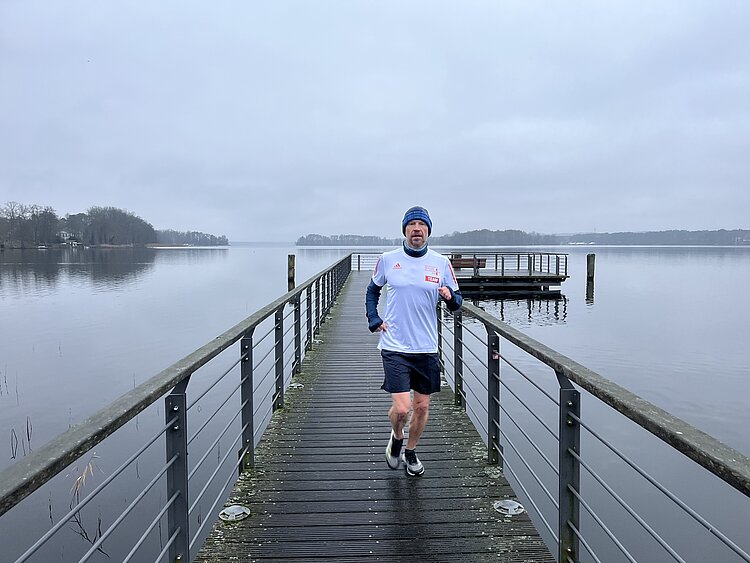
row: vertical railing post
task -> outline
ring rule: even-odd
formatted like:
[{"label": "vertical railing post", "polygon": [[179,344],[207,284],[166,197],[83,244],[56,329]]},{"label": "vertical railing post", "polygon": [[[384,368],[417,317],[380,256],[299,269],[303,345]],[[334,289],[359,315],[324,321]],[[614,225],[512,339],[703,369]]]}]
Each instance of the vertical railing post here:
[{"label": "vertical railing post", "polygon": [[361,271],[361,256],[359,253],[357,256],[357,271]]},{"label": "vertical railing post", "polygon": [[505,274],[505,255],[501,256],[501,276],[504,276]]},{"label": "vertical railing post", "polygon": [[438,300],[437,307],[437,333],[438,353],[438,357],[440,365],[440,370],[442,374],[444,372],[443,363],[443,341],[442,343],[443,335],[443,309],[442,304],[440,300]]},{"label": "vertical railing post", "polygon": [[558,254],[556,257],[556,275],[560,275],[560,257]]},{"label": "vertical railing post", "polygon": [[293,374],[299,374],[301,370],[302,353],[301,340],[301,293],[298,293],[294,301],[294,367]]},{"label": "vertical railing post", "polygon": [[531,276],[532,274],[533,269],[532,262],[532,255],[528,253],[527,257],[528,275]]},{"label": "vertical railing post", "polygon": [[327,274],[324,274],[320,279],[321,287],[320,285],[321,293],[321,306],[319,320],[319,326],[325,323],[326,306],[327,296]]},{"label": "vertical railing post", "polygon": [[177,494],[176,498],[168,510],[168,538],[177,533],[176,537],[169,550],[169,561],[174,562],[179,561],[187,563],[191,561],[189,550],[190,541],[189,524],[189,515],[187,445],[187,411],[186,388],[189,381],[189,377],[179,382],[173,390],[165,399],[165,417],[167,424],[176,418],[171,424],[166,433],[166,457],[168,464],[175,455],[177,459],[172,463],[167,471],[167,499]]},{"label": "vertical railing post", "polygon": [[308,351],[312,349],[313,343],[313,320],[312,316],[313,312],[312,299],[312,285],[308,285],[306,289],[306,300],[307,308],[306,323],[307,327],[306,342],[305,350]]},{"label": "vertical railing post", "polygon": [[321,300],[321,278],[318,278],[315,283],[316,288],[315,301],[315,327],[314,331],[317,335],[319,331],[320,322]]},{"label": "vertical railing post", "polygon": [[243,446],[240,453],[244,452],[242,462],[240,466],[240,472],[247,471],[254,466],[254,411],[253,382],[253,327],[245,333],[240,342],[241,366],[241,404],[242,442]]},{"label": "vertical railing post", "polygon": [[273,405],[273,410],[281,409],[284,405],[284,362],[283,353],[284,347],[283,336],[284,332],[283,327],[283,312],[284,306],[277,308],[275,315],[275,397]]},{"label": "vertical railing post", "polygon": [[491,326],[486,325],[487,337],[488,385],[487,407],[488,415],[487,425],[488,431],[488,464],[502,464],[502,453],[500,425],[501,420],[500,397],[500,338]]},{"label": "vertical railing post", "polygon": [[559,513],[558,530],[559,544],[558,561],[578,560],[578,540],[572,528],[580,529],[579,522],[579,503],[572,491],[580,492],[580,466],[577,460],[570,452],[580,455],[580,427],[571,415],[580,418],[580,394],[562,372],[556,372],[560,387],[559,398],[560,402],[559,425]]},{"label": "vertical railing post", "polygon": [[466,403],[464,398],[463,381],[463,347],[462,324],[462,314],[460,309],[453,312],[454,324],[454,384],[455,390],[454,405],[466,408]]},{"label": "vertical railing post", "polygon": [[332,270],[327,273],[327,300],[326,313],[329,312],[332,305],[334,291],[333,278],[334,273]]}]

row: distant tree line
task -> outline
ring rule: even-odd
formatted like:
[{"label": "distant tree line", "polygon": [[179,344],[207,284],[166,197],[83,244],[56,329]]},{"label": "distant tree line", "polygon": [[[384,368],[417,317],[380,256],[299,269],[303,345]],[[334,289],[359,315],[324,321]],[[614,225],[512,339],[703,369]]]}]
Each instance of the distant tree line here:
[{"label": "distant tree line", "polygon": [[183,232],[172,230],[159,230],[157,233],[158,244],[164,244],[183,245],[185,244],[193,246],[225,246],[229,245],[227,237],[223,235],[219,236],[193,231],[187,232]]},{"label": "distant tree line", "polygon": [[[584,233],[569,235],[549,235],[517,230],[494,230],[483,229],[464,232],[455,232],[449,235],[430,237],[430,244],[438,246],[511,246],[585,244],[622,245],[750,245],[750,230],[730,230],[696,231],[678,230],[639,232],[597,233]],[[361,245],[382,246],[400,245],[402,239],[395,239],[373,236],[351,235],[335,235],[327,236],[316,234],[299,237],[296,244],[300,246],[357,246]]]},{"label": "distant tree line", "polygon": [[78,243],[92,246],[103,245],[126,245],[139,246],[161,242],[160,237],[164,232],[164,242],[178,244],[222,245],[229,244],[225,236],[218,237],[201,233],[178,233],[174,231],[157,231],[151,224],[131,212],[113,207],[91,207],[85,213],[69,214],[60,218],[52,206],[28,205],[16,202],[7,202],[0,209],[0,243],[5,247],[22,247],[68,243]]}]

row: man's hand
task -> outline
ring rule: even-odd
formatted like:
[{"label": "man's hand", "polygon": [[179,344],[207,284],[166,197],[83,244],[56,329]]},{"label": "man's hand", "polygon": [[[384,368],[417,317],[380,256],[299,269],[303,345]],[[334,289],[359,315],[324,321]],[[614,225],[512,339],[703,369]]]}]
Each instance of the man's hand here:
[{"label": "man's hand", "polygon": [[387,326],[385,322],[384,322],[379,326],[377,327],[376,332],[386,332],[387,330]]},{"label": "man's hand", "polygon": [[452,295],[450,289],[446,286],[442,286],[438,288],[439,294],[444,300],[448,301],[451,299]]}]

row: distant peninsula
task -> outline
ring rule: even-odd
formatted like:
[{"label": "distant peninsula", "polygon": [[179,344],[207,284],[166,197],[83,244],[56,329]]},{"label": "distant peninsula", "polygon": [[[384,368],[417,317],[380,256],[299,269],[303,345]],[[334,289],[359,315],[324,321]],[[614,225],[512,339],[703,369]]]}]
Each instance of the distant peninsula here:
[{"label": "distant peninsula", "polygon": [[54,208],[47,206],[22,204],[17,202],[7,202],[0,209],[0,248],[16,248],[43,247],[59,245],[114,246],[158,246],[162,245],[197,246],[225,246],[229,244],[227,237],[223,235],[219,236],[193,231],[157,230],[148,222],[131,212],[113,207],[91,207],[84,213],[68,214],[59,218]]},{"label": "distant peninsula", "polygon": [[[684,245],[731,246],[750,245],[750,230],[707,230],[699,231],[677,230],[638,232],[582,233],[561,235],[555,234],[548,235],[518,230],[493,230],[483,229],[430,237],[430,243],[435,246],[472,246],[583,245],[587,244],[606,245]],[[311,234],[297,238],[296,246],[392,246],[401,244],[401,239],[361,235],[328,235]]]}]

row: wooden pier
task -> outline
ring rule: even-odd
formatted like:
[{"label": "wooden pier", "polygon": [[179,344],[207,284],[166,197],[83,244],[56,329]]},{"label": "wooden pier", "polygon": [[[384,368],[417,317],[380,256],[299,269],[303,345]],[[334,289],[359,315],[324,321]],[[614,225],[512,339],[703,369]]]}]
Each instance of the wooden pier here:
[{"label": "wooden pier", "polygon": [[558,253],[515,252],[511,253],[453,253],[448,255],[463,294],[470,296],[501,296],[513,294],[541,294],[558,295],[561,290],[560,286],[568,277],[567,254]]},{"label": "wooden pier", "polygon": [[366,560],[395,561],[456,561],[554,562],[526,513],[510,517],[501,515],[493,507],[494,501],[516,497],[498,466],[486,463],[487,448],[461,408],[454,406],[453,394],[447,385],[432,400],[429,422],[417,449],[426,469],[422,476],[414,478],[385,466],[384,451],[390,430],[387,414],[391,398],[379,388],[384,377],[376,337],[367,330],[364,312],[364,294],[371,273],[353,271],[321,331],[313,351],[309,351],[295,382],[286,392],[284,409],[276,412],[256,451],[256,467],[239,478],[226,505],[241,504],[253,511],[247,519],[230,523],[218,521],[195,560],[200,562],[251,561],[341,561]]}]

